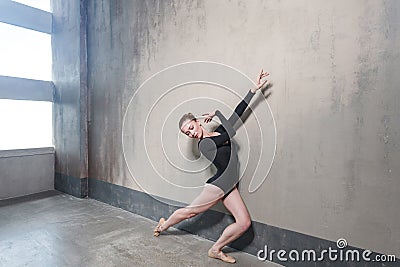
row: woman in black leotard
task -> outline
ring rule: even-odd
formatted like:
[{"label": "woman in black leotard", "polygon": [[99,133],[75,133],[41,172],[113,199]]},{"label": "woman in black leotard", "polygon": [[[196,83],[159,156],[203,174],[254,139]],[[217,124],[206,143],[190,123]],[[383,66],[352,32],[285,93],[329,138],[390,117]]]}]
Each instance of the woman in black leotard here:
[{"label": "woman in black leotard", "polygon": [[214,164],[217,169],[217,173],[212,177],[208,179],[201,194],[187,207],[176,210],[167,220],[162,217],[154,231],[154,235],[157,236],[163,231],[185,219],[190,218],[212,207],[221,199],[226,208],[231,212],[235,219],[235,223],[231,224],[225,229],[220,237],[208,252],[208,256],[219,259],[226,262],[234,263],[236,260],[222,252],[222,248],[236,239],[248,229],[251,223],[250,216],[236,186],[239,180],[238,163],[237,151],[235,145],[229,140],[237,133],[233,127],[235,123],[244,112],[257,90],[263,87],[267,81],[262,82],[262,78],[270,75],[262,70],[257,79],[256,87],[249,90],[244,99],[240,102],[231,116],[227,119],[218,111],[202,115],[207,115],[204,120],[206,123],[210,122],[215,115],[220,119],[221,125],[212,132],[207,132],[201,125],[199,120],[194,117],[191,113],[185,114],[181,119],[179,123],[180,130],[189,137],[199,139],[198,147],[201,153],[210,161]]}]

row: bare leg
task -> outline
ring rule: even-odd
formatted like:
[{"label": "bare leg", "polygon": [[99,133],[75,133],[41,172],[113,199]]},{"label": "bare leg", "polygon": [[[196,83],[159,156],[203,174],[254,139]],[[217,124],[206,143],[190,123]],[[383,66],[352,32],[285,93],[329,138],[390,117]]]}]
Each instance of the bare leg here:
[{"label": "bare leg", "polygon": [[203,189],[199,196],[195,199],[193,201],[189,206],[177,210],[158,228],[159,232],[167,230],[170,227],[184,220],[192,217],[198,214],[207,210],[213,206],[222,198],[224,194],[222,190],[216,186],[211,184],[206,184]]},{"label": "bare leg", "polygon": [[211,250],[217,253],[221,252],[222,248],[236,239],[240,236],[250,227],[251,223],[250,216],[237,188],[236,188],[224,199],[223,203],[227,209],[231,212],[235,219],[235,223],[233,223],[227,227],[225,229],[220,237],[213,246]]}]

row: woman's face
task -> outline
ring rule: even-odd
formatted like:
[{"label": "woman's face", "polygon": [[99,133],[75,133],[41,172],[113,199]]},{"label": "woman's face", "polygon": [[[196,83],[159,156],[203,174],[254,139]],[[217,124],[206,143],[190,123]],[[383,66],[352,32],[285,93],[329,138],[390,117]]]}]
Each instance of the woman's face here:
[{"label": "woman's face", "polygon": [[203,134],[203,131],[200,125],[197,120],[187,120],[183,125],[181,129],[182,132],[191,138],[198,138],[198,139],[202,138]]}]

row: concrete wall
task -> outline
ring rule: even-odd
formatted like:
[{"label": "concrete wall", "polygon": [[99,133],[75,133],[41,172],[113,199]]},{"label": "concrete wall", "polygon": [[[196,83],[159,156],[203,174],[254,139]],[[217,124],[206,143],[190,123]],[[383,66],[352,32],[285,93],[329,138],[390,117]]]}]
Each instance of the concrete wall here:
[{"label": "concrete wall", "polygon": [[[53,23],[52,46],[52,58],[53,62],[52,77],[55,86],[54,107],[54,140],[56,155],[56,165],[55,170],[57,174],[56,180],[65,176],[69,176],[77,178],[87,178],[87,126],[87,109],[88,105],[87,100],[87,90],[86,81],[87,77],[86,62],[86,39],[85,12],[80,12],[85,9],[85,1],[70,1],[52,0]],[[55,188],[64,191],[67,189],[57,187],[57,185],[62,183],[57,183]],[[88,193],[82,192],[83,196]]]},{"label": "concrete wall", "polygon": [[[248,193],[249,178],[260,153],[250,153],[248,170],[241,184],[241,191],[253,220],[286,229],[334,241],[342,237],[351,245],[380,252],[400,255],[399,194],[400,179],[400,111],[399,40],[400,7],[397,0],[321,1],[317,0],[283,1],[88,1],[88,82],[91,102],[89,140],[89,177],[138,190],[142,190],[130,174],[124,158],[124,149],[138,163],[132,171],[141,175],[138,179],[160,179],[148,163],[147,155],[137,147],[143,140],[145,129],[151,159],[163,173],[179,182],[188,181],[192,174],[175,169],[159,146],[160,130],[164,131],[163,142],[179,145],[182,152],[173,159],[181,167],[187,163],[185,155],[193,160],[193,144],[182,139],[177,131],[177,119],[183,110],[175,109],[183,99],[199,99],[202,95],[212,99],[205,102],[189,102],[193,112],[198,115],[220,107],[226,114],[237,103],[238,95],[243,95],[249,87],[235,88],[234,94],[209,85],[202,87],[198,84],[181,91],[181,95],[167,94],[163,102],[154,101],[166,90],[162,82],[177,79],[181,76],[165,77],[135,99],[133,107],[127,107],[131,98],[146,79],[169,66],[188,61],[201,60],[219,62],[233,67],[254,78],[262,66],[271,73],[272,94],[268,99],[271,112],[263,105],[254,105],[254,115],[272,113],[276,123],[277,149],[271,171],[262,186],[253,193]],[[268,136],[260,137],[260,131],[273,127],[272,121],[257,127],[255,116],[250,116],[245,125],[249,137],[239,136],[237,141],[245,151],[247,139],[252,150],[264,141],[263,151],[270,153],[272,142]],[[80,176],[81,158],[77,155],[69,158],[62,152],[58,168]],[[60,131],[73,131],[62,140],[65,151],[77,151],[77,122],[70,127],[62,127]],[[167,192],[155,181],[153,193],[179,201],[187,200],[175,192]],[[146,120],[143,108],[157,103],[158,112]],[[206,169],[195,174],[200,183],[207,179],[210,171]],[[76,78],[79,72],[76,61],[69,74]],[[190,170],[202,167],[203,161],[195,161]],[[131,147],[123,149],[122,135]],[[123,119],[127,109],[129,121],[123,126]],[[69,102],[77,103],[78,98],[71,96]],[[164,128],[160,122],[168,122]]]},{"label": "concrete wall", "polygon": [[54,148],[35,148],[31,149],[5,150],[0,151],[0,200],[10,198],[22,196],[50,190],[54,190]]}]

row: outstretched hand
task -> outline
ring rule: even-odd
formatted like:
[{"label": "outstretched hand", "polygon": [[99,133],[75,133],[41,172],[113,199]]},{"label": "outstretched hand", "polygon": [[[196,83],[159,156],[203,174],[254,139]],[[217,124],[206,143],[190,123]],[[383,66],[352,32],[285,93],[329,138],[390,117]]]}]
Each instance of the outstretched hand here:
[{"label": "outstretched hand", "polygon": [[213,117],[215,116],[215,112],[212,112],[208,113],[202,114],[202,116],[206,116],[204,120],[204,122],[208,123],[208,122],[212,121]]},{"label": "outstretched hand", "polygon": [[254,93],[258,90],[264,87],[264,85],[269,81],[267,80],[262,81],[263,78],[268,76],[270,74],[267,72],[263,72],[263,68],[258,76],[256,82],[256,87],[251,89],[252,92]]}]

